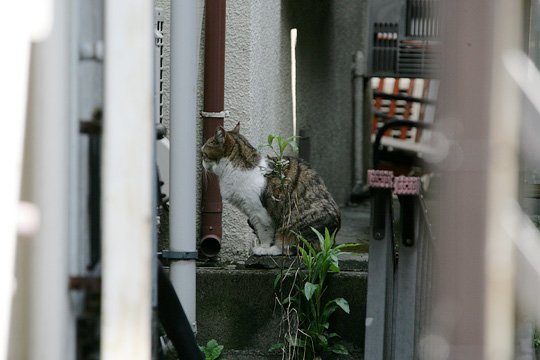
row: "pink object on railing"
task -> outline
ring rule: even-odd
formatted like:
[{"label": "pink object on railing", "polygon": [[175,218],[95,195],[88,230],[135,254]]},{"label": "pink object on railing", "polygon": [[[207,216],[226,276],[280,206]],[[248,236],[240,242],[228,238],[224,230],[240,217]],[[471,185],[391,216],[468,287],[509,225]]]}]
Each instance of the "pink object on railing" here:
[{"label": "pink object on railing", "polygon": [[368,170],[368,185],[372,188],[393,188],[393,172],[385,170]]},{"label": "pink object on railing", "polygon": [[399,176],[394,179],[394,195],[419,195],[421,190],[421,182],[419,177],[413,177]]}]

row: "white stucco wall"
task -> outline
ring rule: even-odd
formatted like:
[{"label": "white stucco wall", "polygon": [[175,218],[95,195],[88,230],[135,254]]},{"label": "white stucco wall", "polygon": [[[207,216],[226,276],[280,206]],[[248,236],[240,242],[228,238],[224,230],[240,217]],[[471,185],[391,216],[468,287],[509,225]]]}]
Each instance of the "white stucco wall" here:
[{"label": "white stucco wall", "polygon": [[[265,143],[268,133],[292,136],[292,111],[290,69],[290,29],[285,7],[286,0],[236,0],[227,2],[226,52],[225,59],[225,109],[230,111],[230,117],[225,120],[226,129],[231,129],[237,122],[241,122],[241,131],[254,146]],[[225,201],[223,216],[223,238],[220,259],[224,261],[242,261],[247,258],[251,245],[255,240],[255,236],[247,224],[247,218]]]},{"label": "white stucco wall", "polygon": [[[237,122],[241,122],[241,131],[255,146],[264,143],[269,133],[292,136],[292,112],[290,66],[290,28],[298,27],[297,66],[298,130],[305,130],[310,142],[310,162],[323,177],[333,195],[340,204],[344,204],[349,196],[353,181],[353,135],[351,73],[352,53],[364,48],[367,1],[345,0],[228,0],[227,5],[225,71],[225,110],[230,111],[230,117],[225,120],[225,127],[230,130]],[[223,215],[223,241],[219,260],[240,262],[246,259],[255,236],[247,225],[247,218],[225,201]],[[157,5],[165,9],[165,90],[165,124],[169,124],[169,82],[169,20],[170,0],[156,0]],[[202,111],[203,97],[204,26],[202,27],[198,96],[198,111]],[[193,119],[199,126],[198,148],[202,145],[202,119]],[[204,11],[204,0],[199,0],[200,8]]]},{"label": "white stucco wall", "polygon": [[[230,117],[224,120],[226,129],[231,129],[237,122],[241,122],[241,131],[255,146],[264,143],[269,133],[280,134],[287,136],[292,135],[292,110],[290,74],[290,29],[284,5],[289,0],[227,0],[225,72],[225,110],[230,111]],[[222,249],[218,260],[225,262],[242,262],[248,257],[251,246],[256,238],[247,224],[247,218],[228,203],[224,202]],[[156,5],[165,11],[164,38],[165,72],[164,122],[168,128],[170,118],[169,114],[170,34],[170,0],[156,0]],[[202,111],[204,95],[204,25],[202,26],[198,94],[198,112]],[[199,131],[198,148],[202,145],[202,122],[200,118],[192,120],[197,122]],[[204,0],[199,0],[200,9],[204,12]],[[200,178],[202,174],[200,166],[197,170]],[[200,191],[199,187],[198,201],[200,205]]]}]

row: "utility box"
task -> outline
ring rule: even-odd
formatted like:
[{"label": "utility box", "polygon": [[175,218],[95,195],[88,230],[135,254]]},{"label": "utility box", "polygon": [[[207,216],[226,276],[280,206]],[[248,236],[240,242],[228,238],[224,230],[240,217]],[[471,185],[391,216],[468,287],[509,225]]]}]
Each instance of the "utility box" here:
[{"label": "utility box", "polygon": [[439,11],[441,0],[370,0],[369,7],[368,73],[369,77],[393,77],[432,78],[437,77],[439,67],[438,56],[440,52],[440,43],[439,39],[440,27]]}]

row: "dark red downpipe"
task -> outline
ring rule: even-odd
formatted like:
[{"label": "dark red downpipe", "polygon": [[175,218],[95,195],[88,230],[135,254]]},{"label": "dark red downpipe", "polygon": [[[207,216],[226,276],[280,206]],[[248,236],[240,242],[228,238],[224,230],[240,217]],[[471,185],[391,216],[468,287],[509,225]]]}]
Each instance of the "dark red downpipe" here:
[{"label": "dark red downpipe", "polygon": [[[225,47],[225,32],[226,0],[206,0],[205,35],[204,95],[203,118],[203,142],[214,135],[216,128],[224,125],[224,81]],[[222,226],[222,201],[216,176],[209,173],[207,179],[202,188],[201,238],[200,250],[205,256],[212,257],[217,255],[221,248]]]}]

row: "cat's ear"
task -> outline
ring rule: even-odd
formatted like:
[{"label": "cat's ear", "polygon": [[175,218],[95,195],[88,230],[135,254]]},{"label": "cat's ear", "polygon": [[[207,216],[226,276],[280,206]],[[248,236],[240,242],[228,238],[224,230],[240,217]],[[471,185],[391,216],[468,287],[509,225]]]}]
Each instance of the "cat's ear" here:
[{"label": "cat's ear", "polygon": [[215,137],[216,141],[220,144],[224,144],[225,140],[225,136],[226,132],[222,126],[218,126],[216,129],[215,133]]},{"label": "cat's ear", "polygon": [[231,131],[237,134],[239,134],[240,130],[240,122],[238,122],[234,129]]}]

